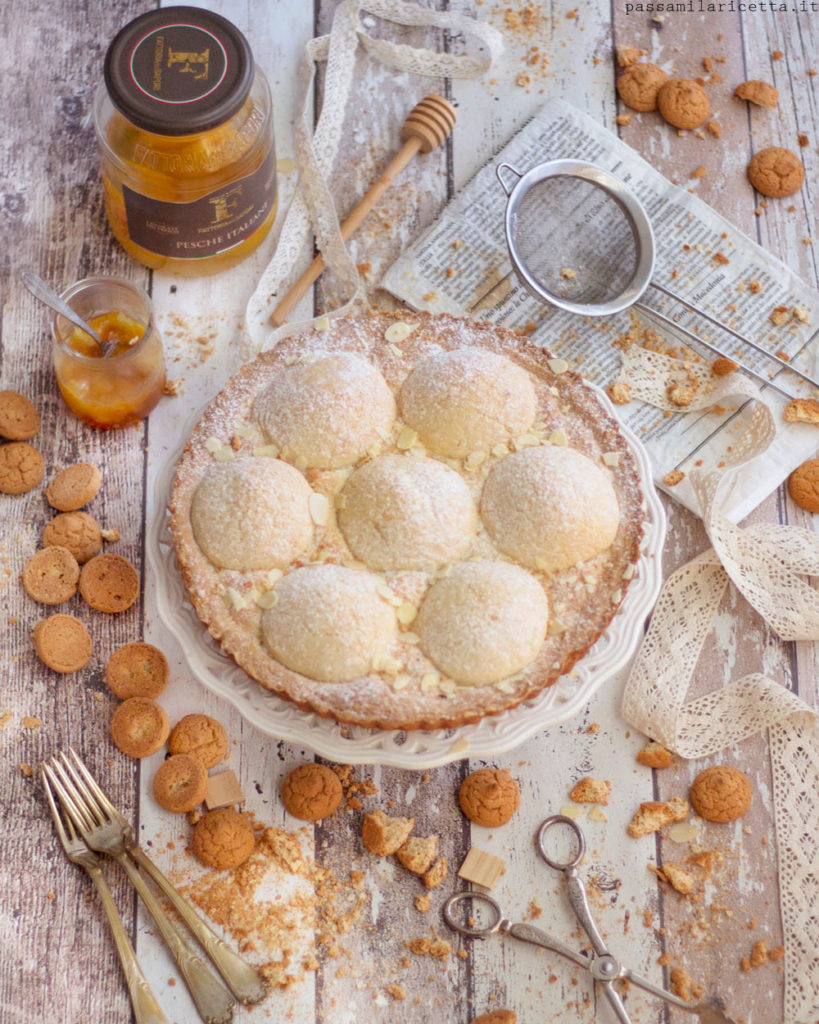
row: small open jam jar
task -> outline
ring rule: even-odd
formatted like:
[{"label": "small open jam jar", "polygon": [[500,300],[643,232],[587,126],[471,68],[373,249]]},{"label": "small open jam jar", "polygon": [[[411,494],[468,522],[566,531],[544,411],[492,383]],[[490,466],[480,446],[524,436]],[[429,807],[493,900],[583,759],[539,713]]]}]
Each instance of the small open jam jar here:
[{"label": "small open jam jar", "polygon": [[247,256],[261,243],[273,224],[278,203],[271,94],[263,73],[256,67],[247,39],[230,21],[210,11],[180,6],[151,10],[126,25],[113,40],[106,55],[103,77],[94,102],[94,125],[99,146],[106,211],[113,233],[126,251],[147,266],[192,276],[229,268]]},{"label": "small open jam jar", "polygon": [[81,280],[64,292],[62,297],[105,341],[115,345],[104,357],[92,338],[57,313],[52,321],[53,359],[59,389],[68,408],[79,418],[93,427],[107,429],[125,426],[146,417],[162,397],[165,380],[165,367],[162,341],[153,319],[150,299],[143,290],[129,281],[110,277],[97,277]]}]

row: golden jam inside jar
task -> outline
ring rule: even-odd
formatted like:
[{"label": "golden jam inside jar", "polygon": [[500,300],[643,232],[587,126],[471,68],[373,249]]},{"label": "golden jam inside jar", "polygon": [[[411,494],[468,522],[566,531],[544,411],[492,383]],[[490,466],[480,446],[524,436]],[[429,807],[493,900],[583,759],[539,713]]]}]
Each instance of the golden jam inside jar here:
[{"label": "golden jam inside jar", "polygon": [[165,365],[161,337],[153,321],[149,297],[131,282],[113,278],[91,278],[77,283],[62,296],[77,311],[105,342],[114,346],[104,357],[93,338],[58,315],[53,320],[53,359],[59,390],[68,408],[81,420],[98,429],[111,429],[137,422],[147,416],[162,396],[165,383]]},{"label": "golden jam inside jar", "polygon": [[214,13],[184,6],[150,11],[125,26],[112,42],[105,60],[105,80],[97,91],[94,112],[107,216],[114,234],[124,249],[146,266],[191,275],[210,273],[235,265],[257,248],[272,226],[278,205],[271,96],[265,77],[255,65],[247,40],[232,23]]}]

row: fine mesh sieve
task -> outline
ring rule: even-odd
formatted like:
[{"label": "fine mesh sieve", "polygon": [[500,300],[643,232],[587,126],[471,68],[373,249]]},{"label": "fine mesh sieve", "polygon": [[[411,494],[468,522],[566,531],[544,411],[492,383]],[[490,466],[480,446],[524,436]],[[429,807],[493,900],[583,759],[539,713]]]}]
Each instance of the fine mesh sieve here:
[{"label": "fine mesh sieve", "polygon": [[[689,303],[652,279],[655,260],[655,242],[650,220],[640,201],[618,178],[592,163],[566,159],[541,164],[522,174],[506,162],[496,167],[496,175],[507,196],[505,229],[510,258],[518,277],[533,296],[563,310],[587,316],[609,316],[633,306],[720,356],[729,355],[700,334],[695,334],[640,299],[650,286],[773,362],[817,387],[819,383],[797,368]],[[741,369],[789,399],[795,396],[737,359],[733,353],[729,356]],[[514,175],[516,182],[508,184],[503,175]]]}]

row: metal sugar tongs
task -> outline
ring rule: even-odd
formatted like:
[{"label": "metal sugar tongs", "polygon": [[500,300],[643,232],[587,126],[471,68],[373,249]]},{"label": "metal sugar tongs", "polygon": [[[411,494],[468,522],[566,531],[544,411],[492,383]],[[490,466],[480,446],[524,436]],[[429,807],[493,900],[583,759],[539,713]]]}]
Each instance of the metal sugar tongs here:
[{"label": "metal sugar tongs", "polygon": [[[479,891],[463,891],[452,896],[444,903],[443,914],[448,926],[463,936],[481,939],[500,933],[508,934],[525,942],[551,950],[565,957],[588,972],[599,986],[621,1024],[633,1024],[621,996],[614,985],[614,981],[625,980],[676,1007],[698,1016],[701,1024],[735,1024],[726,1015],[719,1000],[714,999],[696,1004],[690,1003],[626,968],[608,949],[592,916],[585,887],[577,868],[585,854],[586,844],[583,832],[574,820],[562,815],[552,815],[543,821],[537,832],[537,845],[540,855],[550,867],[564,874],[569,902],[581,926],[589,937],[593,951],[589,954],[576,951],[542,930],[527,923],[513,923],[504,917],[500,904],[489,895]],[[549,854],[545,845],[546,834],[553,828],[566,826],[574,835],[575,848],[572,856],[565,860],[557,860]],[[483,924],[474,919],[479,907],[489,919]],[[469,912],[469,917],[462,916],[465,910]]]}]

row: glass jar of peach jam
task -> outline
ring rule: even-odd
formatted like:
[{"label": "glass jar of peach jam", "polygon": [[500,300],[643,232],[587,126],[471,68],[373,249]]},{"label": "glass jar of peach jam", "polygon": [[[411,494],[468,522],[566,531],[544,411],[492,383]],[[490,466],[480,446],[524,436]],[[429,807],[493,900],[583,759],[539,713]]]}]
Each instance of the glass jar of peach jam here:
[{"label": "glass jar of peach jam", "polygon": [[61,296],[105,341],[115,345],[104,357],[96,343],[90,336],[57,313],[52,321],[53,361],[59,389],[68,408],[79,418],[91,426],[102,429],[122,427],[145,418],[160,400],[165,383],[165,367],[162,341],[153,319],[150,299],[143,290],[129,281],[105,276],[80,280]]},{"label": "glass jar of peach jam", "polygon": [[194,276],[229,268],[246,257],[261,243],[273,224],[278,203],[271,95],[266,79],[255,65],[247,39],[230,21],[212,12],[181,6],[151,10],[126,25],[112,41],[105,60],[104,77],[95,97],[94,122],[99,147],[106,211],[113,233],[126,251],[146,266]]}]

